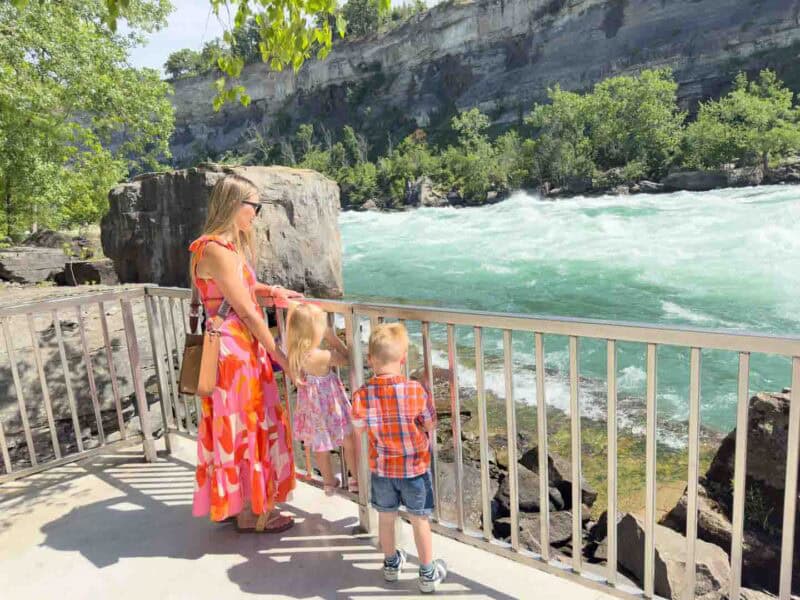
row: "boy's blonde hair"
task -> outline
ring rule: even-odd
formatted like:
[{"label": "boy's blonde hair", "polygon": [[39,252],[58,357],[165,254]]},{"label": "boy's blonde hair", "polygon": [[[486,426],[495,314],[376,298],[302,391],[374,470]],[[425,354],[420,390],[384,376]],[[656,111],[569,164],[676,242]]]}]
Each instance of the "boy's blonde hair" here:
[{"label": "boy's blonde hair", "polygon": [[304,383],[302,376],[302,366],[307,354],[313,349],[314,343],[320,332],[324,332],[327,325],[326,313],[317,306],[312,304],[300,303],[290,308],[287,323],[286,341],[288,363],[292,379],[297,383]]},{"label": "boy's blonde hair", "polygon": [[382,365],[401,360],[408,350],[409,340],[406,328],[401,323],[386,323],[377,326],[370,334],[369,343],[369,355],[376,365]]}]

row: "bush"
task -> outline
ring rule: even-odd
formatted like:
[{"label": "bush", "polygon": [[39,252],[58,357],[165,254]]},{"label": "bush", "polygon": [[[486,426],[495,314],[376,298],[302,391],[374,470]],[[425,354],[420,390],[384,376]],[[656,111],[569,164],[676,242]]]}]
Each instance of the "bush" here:
[{"label": "bush", "polygon": [[681,140],[681,132],[686,115],[677,108],[677,86],[670,69],[644,70],[638,77],[621,76],[607,79],[595,86],[588,103],[592,122],[591,138],[596,162],[601,169],[621,167],[636,161],[644,166],[647,175],[657,177],[663,176],[677,154]]},{"label": "bush", "polygon": [[427,142],[425,132],[418,130],[406,137],[389,155],[378,160],[378,179],[381,193],[387,199],[389,204],[395,206],[401,205],[404,201],[407,184],[425,176],[436,178],[440,167],[440,158],[432,152]]},{"label": "bush", "polygon": [[773,71],[763,70],[756,81],[748,81],[746,74],[738,74],[733,89],[726,97],[701,104],[697,120],[686,129],[683,144],[685,165],[694,168],[718,168],[727,163],[736,162],[753,164],[759,162],[766,167],[771,161],[800,149],[800,112],[793,104],[794,94],[782,84]]},{"label": "bush", "polygon": [[576,93],[563,91],[557,86],[547,92],[551,103],[547,105],[535,105],[533,110],[525,119],[525,123],[534,128],[537,138],[527,145],[526,155],[528,155],[527,170],[530,181],[541,184],[547,182],[555,186],[562,186],[567,180],[577,177],[590,177],[596,169],[594,158],[594,144],[589,136],[594,124],[594,113],[591,109],[589,98]]},{"label": "bush", "polygon": [[365,202],[370,199],[376,199],[378,195],[378,185],[377,170],[375,164],[371,162],[362,162],[353,166],[342,169],[337,180],[341,188],[342,200],[343,205],[349,207],[360,207]]}]

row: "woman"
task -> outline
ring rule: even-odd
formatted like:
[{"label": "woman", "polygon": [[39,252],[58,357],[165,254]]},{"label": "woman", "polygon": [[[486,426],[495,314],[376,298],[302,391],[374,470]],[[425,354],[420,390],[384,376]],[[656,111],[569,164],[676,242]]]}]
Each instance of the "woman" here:
[{"label": "woman", "polygon": [[[202,415],[198,432],[198,459],[193,510],[195,516],[209,515],[214,522],[236,517],[239,531],[278,532],[293,526],[293,520],[276,511],[275,504],[286,500],[295,483],[290,431],[283,411],[267,351],[283,366],[286,358],[276,346],[257,302],[257,296],[267,296],[282,300],[301,295],[279,287],[258,283],[251,265],[254,254],[252,223],[261,210],[258,190],[252,182],[238,175],[227,175],[213,187],[203,235],[191,244],[191,274],[206,311],[208,322],[214,322],[221,335],[217,385],[211,396],[202,398]],[[231,309],[223,320],[216,317],[224,298]]]}]

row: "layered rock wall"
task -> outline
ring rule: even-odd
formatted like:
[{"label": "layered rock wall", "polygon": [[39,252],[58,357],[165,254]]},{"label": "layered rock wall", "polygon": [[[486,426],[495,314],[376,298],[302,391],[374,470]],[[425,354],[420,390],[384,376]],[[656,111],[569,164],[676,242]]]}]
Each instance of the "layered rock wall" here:
[{"label": "layered rock wall", "polygon": [[264,63],[247,66],[241,78],[253,100],[247,108],[231,103],[215,114],[212,108],[214,74],[175,81],[176,132],[171,145],[177,162],[190,162],[192,158],[239,148],[250,127],[259,127],[272,138],[290,134],[300,122],[335,130],[348,123],[367,136],[375,150],[383,150],[391,137],[395,143],[415,127],[446,128],[450,117],[459,109],[478,107],[499,124],[513,124],[537,101],[545,101],[547,88],[556,84],[571,90],[584,90],[603,78],[666,65],[675,70],[681,104],[692,109],[700,99],[721,94],[739,70],[753,72],[770,66],[795,89],[800,89],[800,70],[795,64],[800,45],[800,5],[791,0],[470,0],[442,3],[386,34],[338,44],[326,61],[310,61],[298,72],[271,72]]}]

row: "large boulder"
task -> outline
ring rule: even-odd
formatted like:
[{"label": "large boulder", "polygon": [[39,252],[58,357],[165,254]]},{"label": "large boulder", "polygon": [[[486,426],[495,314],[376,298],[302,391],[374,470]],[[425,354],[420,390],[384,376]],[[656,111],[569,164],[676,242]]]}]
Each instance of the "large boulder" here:
[{"label": "large boulder", "polygon": [[49,280],[54,280],[64,269],[64,265],[68,258],[60,248],[45,248],[29,246],[19,246],[4,249],[0,249],[0,281],[7,281],[24,284],[38,283]]},{"label": "large boulder", "polygon": [[764,170],[760,167],[743,167],[715,170],[687,171],[677,171],[669,174],[662,182],[665,191],[707,191],[718,188],[754,186],[762,183],[764,179]]},{"label": "large boulder", "polygon": [[719,170],[711,171],[680,171],[671,173],[661,182],[666,191],[707,191],[718,188],[728,187],[728,177],[725,171]]},{"label": "large boulder", "polygon": [[213,165],[202,165],[197,168],[146,175],[116,187],[109,194],[109,213],[101,220],[103,252],[113,260],[121,282],[136,282],[187,287],[189,282],[189,245],[199,234],[206,217],[209,197],[214,184],[228,173],[236,173],[249,179],[259,188],[262,201],[266,203],[256,222],[257,262],[256,267],[259,279],[322,297],[338,297],[342,295],[341,244],[338,227],[339,189],[335,182],[314,171],[279,167],[224,167]]},{"label": "large boulder", "polygon": [[[550,546],[554,548],[563,548],[571,542],[572,536],[572,513],[568,511],[561,511],[550,514],[548,531]],[[538,513],[531,515],[525,515],[519,518],[519,537],[521,545],[529,550],[537,553],[541,553],[541,528],[541,517]],[[497,538],[506,541],[510,541],[511,529],[511,519],[507,516],[494,521],[493,535]]]},{"label": "large boulder", "polygon": [[81,259],[91,258],[94,254],[94,249],[90,240],[83,236],[74,236],[61,232],[46,229],[42,229],[33,233],[23,241],[21,245],[32,247],[60,249],[71,256]]},{"label": "large boulder", "polygon": [[93,284],[114,285],[119,283],[113,262],[109,259],[91,261],[76,261],[67,263],[64,267],[64,272],[63,277],[65,285],[74,286],[89,284]]},{"label": "large boulder", "polygon": [[[467,527],[478,531],[482,529],[482,507],[480,469],[472,464],[463,464],[463,483],[462,487],[464,516]],[[444,462],[440,460],[437,464],[438,472],[437,477],[438,481],[439,511],[442,519],[452,523],[457,522],[457,502],[454,467],[453,463]],[[497,481],[489,478],[489,494],[490,498],[497,492],[498,486]]]},{"label": "large boulder", "polygon": [[[654,592],[658,595],[669,599],[678,600],[683,597],[683,587],[685,579],[687,542],[685,537],[670,529],[656,524],[654,533],[655,545]],[[717,546],[698,540],[695,547],[696,559],[696,581],[695,596],[710,600],[721,600],[726,597],[730,576],[730,569],[727,554]],[[639,585],[643,585],[645,540],[644,525],[639,519],[628,513],[618,522],[618,564],[637,580]]]},{"label": "large boulder", "polygon": [[[784,497],[790,397],[788,393],[758,393],[750,399],[747,428],[745,527],[743,545],[743,583],[752,586],[762,586],[771,591],[777,591],[777,580],[771,575],[779,569]],[[719,546],[729,553],[731,545],[733,498],[732,482],[734,477],[736,433],[733,429],[722,442],[703,479],[698,493],[698,537]],[[663,524],[678,531],[685,531],[687,498],[685,494],[677,504],[662,520]],[[798,502],[795,537],[794,570],[800,573],[800,502]],[[800,576],[793,579],[793,589],[800,592]]]},{"label": "large boulder", "polygon": [[[745,585],[760,586],[777,591],[772,574],[779,570],[780,552],[780,537],[773,537],[751,528],[748,524],[743,537],[743,554],[742,558],[743,570],[742,580]],[[698,491],[697,535],[699,539],[717,546],[730,555],[732,539],[732,525],[731,520],[719,503],[710,497],[705,487],[700,485]],[[686,530],[686,522],[688,499],[685,491],[675,507],[661,519],[660,524],[683,534]]]},{"label": "large boulder", "polygon": [[405,204],[410,206],[429,207],[433,207],[446,206],[448,203],[445,195],[435,189],[432,181],[428,176],[423,176],[414,181],[408,181],[405,197]]}]

